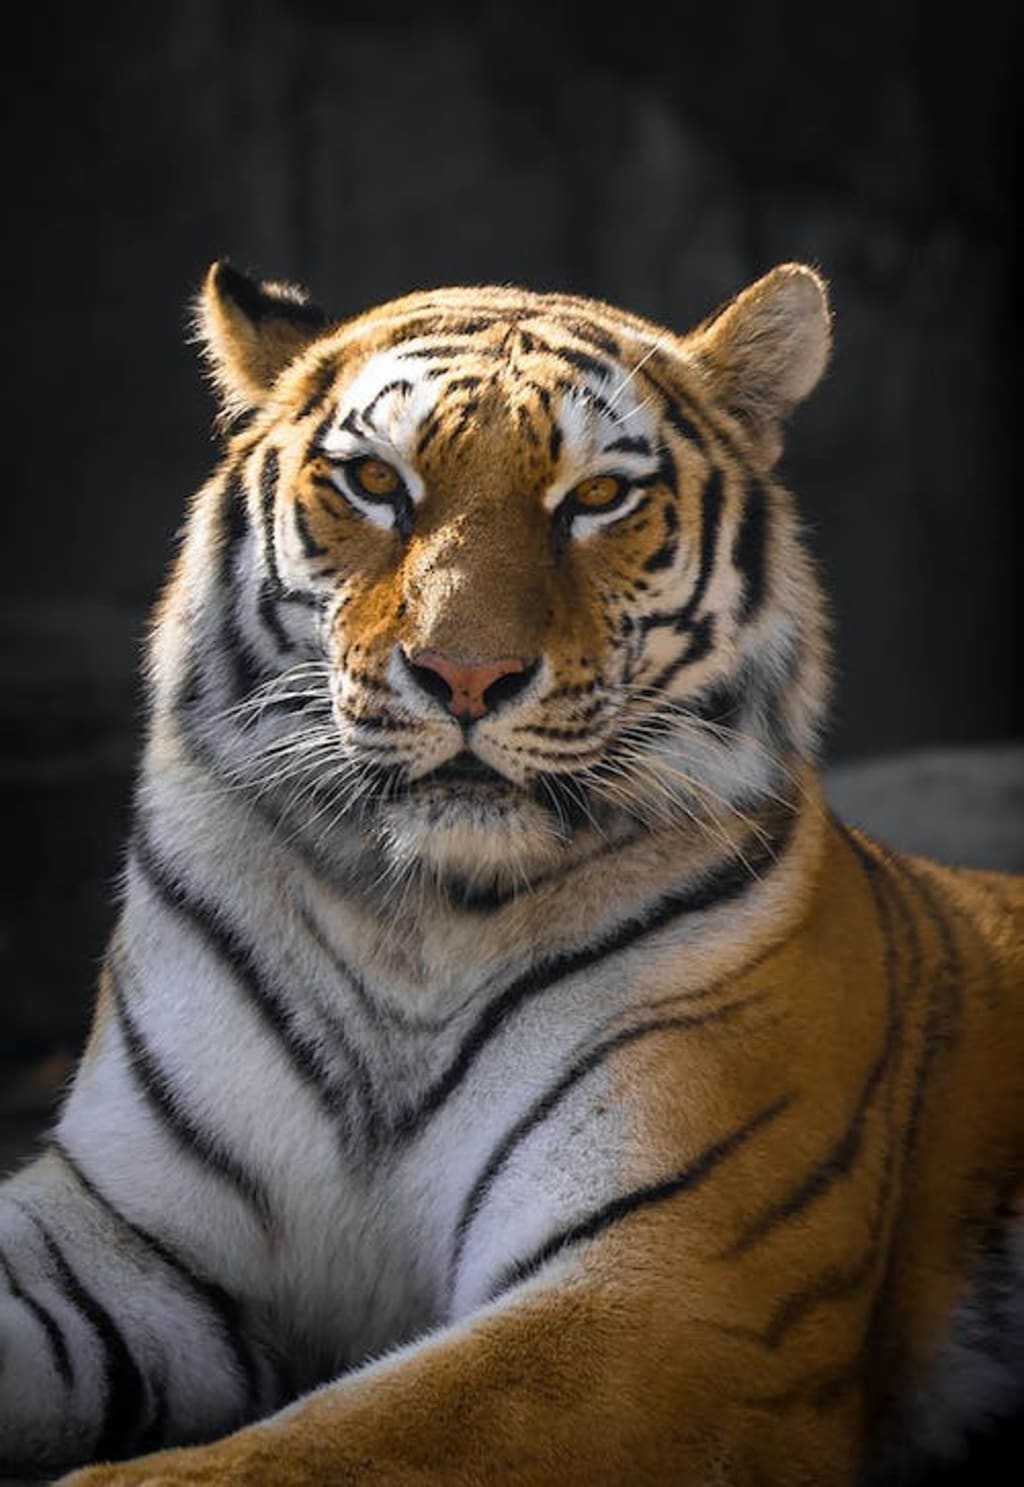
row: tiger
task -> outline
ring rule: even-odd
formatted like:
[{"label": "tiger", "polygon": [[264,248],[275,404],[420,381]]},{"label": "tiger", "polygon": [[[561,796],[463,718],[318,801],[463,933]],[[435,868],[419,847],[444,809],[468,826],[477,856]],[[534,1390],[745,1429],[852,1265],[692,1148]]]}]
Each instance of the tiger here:
[{"label": "tiger", "polygon": [[323,1484],[856,1484],[908,1482],[1021,1402],[1024,1377],[1024,1038],[1024,879],[902,855],[836,818],[820,772],[833,677],[833,623],[812,545],[778,469],[787,419],[819,383],[831,358],[833,309],[818,267],[781,263],[684,333],[582,294],[499,285],[419,289],[349,318],[331,317],[294,284],[260,280],[218,259],[196,299],[196,335],[219,400],[217,468],[192,501],[145,646],[146,728],[119,899],[87,1044],[41,1151],[0,1187],[0,1462],[79,1487]]}]

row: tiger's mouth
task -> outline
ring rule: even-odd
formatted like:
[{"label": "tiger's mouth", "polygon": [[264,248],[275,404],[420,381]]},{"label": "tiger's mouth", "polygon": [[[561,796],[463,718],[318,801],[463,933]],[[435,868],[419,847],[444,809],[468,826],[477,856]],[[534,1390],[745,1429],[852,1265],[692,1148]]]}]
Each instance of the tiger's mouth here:
[{"label": "tiger's mouth", "polygon": [[468,750],[464,750],[418,779],[415,784],[429,787],[435,785],[472,788],[481,787],[509,792],[519,788],[512,780]]},{"label": "tiger's mouth", "polygon": [[527,881],[557,864],[574,834],[567,813],[548,787],[547,798],[539,780],[520,783],[465,748],[441,764],[393,791],[382,805],[378,820],[381,844],[398,867],[423,870],[437,884],[457,881],[471,894]]},{"label": "tiger's mouth", "polygon": [[588,803],[589,793],[570,777],[545,772],[537,775],[526,784],[515,781],[468,749],[463,750],[409,785],[406,793],[430,799],[436,806],[442,801],[456,809],[477,809],[487,813],[486,819],[493,820],[493,810],[499,810],[504,820],[508,811],[528,804],[539,809],[557,824],[560,834],[570,835],[594,821],[594,802]]}]

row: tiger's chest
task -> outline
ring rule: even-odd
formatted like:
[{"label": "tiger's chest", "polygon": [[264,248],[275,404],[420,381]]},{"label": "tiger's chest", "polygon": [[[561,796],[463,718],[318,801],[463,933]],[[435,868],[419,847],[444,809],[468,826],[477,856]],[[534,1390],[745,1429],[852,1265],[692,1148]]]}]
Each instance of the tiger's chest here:
[{"label": "tiger's chest", "polygon": [[501,1291],[516,1260],[537,1250],[552,1233],[612,1199],[622,1184],[636,1125],[618,1086],[614,1057],[641,979],[628,956],[619,963],[564,977],[549,996],[537,977],[508,975],[418,1016],[391,1016],[380,999],[371,1017],[346,985],[324,983],[319,992],[343,1009],[349,1042],[347,1075],[339,1058],[338,1081],[344,1100],[352,1099],[349,1117],[329,1151],[302,1144],[299,1125],[291,1128],[293,1177],[287,1229],[275,1263],[278,1300],[332,1365],[353,1363],[446,1320],[455,1320]]}]

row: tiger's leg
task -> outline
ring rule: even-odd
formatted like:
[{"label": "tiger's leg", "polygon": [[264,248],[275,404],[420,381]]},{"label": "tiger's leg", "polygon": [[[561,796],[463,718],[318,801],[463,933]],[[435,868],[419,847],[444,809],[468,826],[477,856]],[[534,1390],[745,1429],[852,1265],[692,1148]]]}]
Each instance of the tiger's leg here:
[{"label": "tiger's leg", "polygon": [[752,1373],[749,1341],[686,1320],[683,1287],[645,1291],[642,1271],[630,1266],[624,1247],[593,1241],[585,1269],[560,1263],[553,1278],[528,1282],[464,1320],[304,1398],[271,1418],[205,1448],[166,1452],[120,1466],[90,1468],[67,1479],[64,1487],[211,1487],[226,1483],[238,1487],[317,1487],[324,1483],[444,1484],[448,1487],[510,1482],[538,1487],[621,1487],[622,1483],[841,1487],[856,1480],[861,1409],[858,1386],[824,1400],[799,1357],[763,1354]]},{"label": "tiger's leg", "polygon": [[84,1187],[55,1151],[41,1158],[0,1191],[0,1463],[5,1470],[52,1469],[91,1459],[108,1459],[173,1441],[209,1439],[276,1403],[271,1363],[243,1335],[241,1306],[222,1286],[204,1276],[196,1261],[115,1214],[94,1186]]},{"label": "tiger's leg", "polygon": [[273,1357],[259,1341],[256,1319],[220,1279],[228,1273],[243,1277],[251,1290],[261,1244],[259,1219],[208,1164],[177,1141],[142,1095],[137,1069],[125,1055],[124,1030],[110,1009],[106,979],[93,1039],[51,1147],[43,1156],[0,1186],[0,1470],[50,1470],[221,1434],[282,1402]]}]

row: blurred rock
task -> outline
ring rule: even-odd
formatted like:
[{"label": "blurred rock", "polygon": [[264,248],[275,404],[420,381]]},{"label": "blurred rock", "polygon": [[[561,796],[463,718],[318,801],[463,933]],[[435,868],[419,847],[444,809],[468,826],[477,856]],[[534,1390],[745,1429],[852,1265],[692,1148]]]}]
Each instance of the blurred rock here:
[{"label": "blurred rock", "polygon": [[827,777],[828,795],[838,815],[898,849],[931,857],[954,866],[1024,872],[1024,746],[931,750],[832,768]]}]

